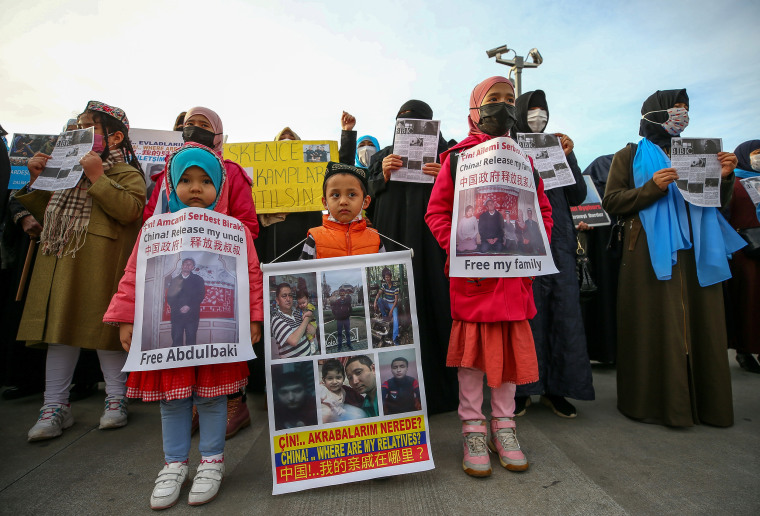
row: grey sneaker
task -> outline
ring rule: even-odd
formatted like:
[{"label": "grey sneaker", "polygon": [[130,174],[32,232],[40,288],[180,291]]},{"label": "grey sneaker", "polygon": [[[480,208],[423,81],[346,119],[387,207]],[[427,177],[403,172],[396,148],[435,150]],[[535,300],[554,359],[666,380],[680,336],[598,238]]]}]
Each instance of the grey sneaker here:
[{"label": "grey sneaker", "polygon": [[28,442],[50,439],[61,435],[64,429],[71,427],[74,423],[70,405],[55,403],[44,404],[40,411],[37,423],[28,431]]},{"label": "grey sneaker", "polygon": [[122,427],[126,425],[128,421],[128,410],[127,401],[124,396],[108,395],[105,400],[105,406],[103,414],[100,419],[99,429],[112,429]]},{"label": "grey sneaker", "polygon": [[463,446],[464,450],[463,469],[469,475],[477,477],[483,477],[490,476],[492,472],[487,444],[486,443],[486,427],[483,421],[463,421],[462,431],[463,435]]},{"label": "grey sneaker", "polygon": [[151,495],[150,502],[151,509],[160,510],[174,506],[177,502],[180,492],[182,486],[186,483],[188,474],[188,467],[186,463],[180,462],[174,462],[164,466],[160,472],[155,482],[155,486]]}]

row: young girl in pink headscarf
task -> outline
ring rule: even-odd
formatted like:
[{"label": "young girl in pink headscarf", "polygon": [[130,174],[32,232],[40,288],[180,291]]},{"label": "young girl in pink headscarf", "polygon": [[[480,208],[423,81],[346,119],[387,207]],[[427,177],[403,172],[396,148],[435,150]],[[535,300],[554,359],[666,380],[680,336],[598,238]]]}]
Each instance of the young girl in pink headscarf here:
[{"label": "young girl in pink headscarf", "polygon": [[[463,469],[467,474],[479,477],[488,476],[492,473],[488,448],[499,455],[501,465],[510,471],[524,471],[530,466],[515,437],[514,398],[516,385],[536,381],[538,377],[538,367],[532,335],[528,320],[536,314],[530,278],[463,278],[451,277],[450,282],[451,309],[453,321],[446,365],[458,368],[459,392],[459,416],[463,423],[464,449]],[[508,137],[515,120],[515,96],[511,81],[496,75],[476,85],[470,97],[469,136],[441,155],[443,165],[434,185],[425,219],[431,231],[443,249],[449,252],[454,196],[454,184],[450,167],[450,157],[494,137]],[[547,234],[550,238],[552,224],[550,204],[544,192],[543,182],[538,178],[536,186],[538,200]],[[484,373],[491,391],[490,439],[482,410]]]}]

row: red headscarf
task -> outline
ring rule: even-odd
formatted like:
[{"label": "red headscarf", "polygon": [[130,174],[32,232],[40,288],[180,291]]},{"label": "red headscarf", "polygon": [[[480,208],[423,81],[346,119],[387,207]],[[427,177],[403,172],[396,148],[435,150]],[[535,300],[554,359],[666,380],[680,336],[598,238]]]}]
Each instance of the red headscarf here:
[{"label": "red headscarf", "polygon": [[223,150],[223,126],[220,117],[211,109],[198,106],[200,107],[193,107],[186,111],[185,121],[189,120],[191,116],[198,114],[207,118],[211,125],[213,131],[216,135],[213,142],[214,144],[213,150],[220,156],[222,156]]},{"label": "red headscarf", "polygon": [[483,81],[476,86],[471,94],[469,108],[470,106],[468,121],[470,135],[480,135],[485,134],[476,126],[480,119],[479,109],[487,93],[495,84],[502,83],[508,84],[514,93],[514,88],[510,80],[501,76],[493,76]]}]

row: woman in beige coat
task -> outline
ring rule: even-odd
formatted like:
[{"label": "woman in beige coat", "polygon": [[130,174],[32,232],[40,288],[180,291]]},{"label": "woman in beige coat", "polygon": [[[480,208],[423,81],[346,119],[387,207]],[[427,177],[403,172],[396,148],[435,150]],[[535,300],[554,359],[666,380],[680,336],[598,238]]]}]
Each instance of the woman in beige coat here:
[{"label": "woman in beige coat", "polygon": [[126,358],[119,341],[118,328],[104,325],[102,317],[118,284],[140,228],[145,200],[146,184],[128,138],[128,119],[121,109],[92,100],[78,119],[79,128],[94,127],[94,149],[80,158],[83,174],[75,188],[52,192],[33,189],[34,182],[43,170],[50,156],[39,153],[29,160],[30,183],[16,194],[16,198],[44,225],[18,336],[30,346],[47,346],[45,400],[37,422],[29,431],[28,441],[55,438],[74,423],[69,401],[69,389],[81,347],[97,350],[106,385],[105,411],[100,421],[100,428],[117,428],[127,424],[125,392],[126,373],[121,372]]}]

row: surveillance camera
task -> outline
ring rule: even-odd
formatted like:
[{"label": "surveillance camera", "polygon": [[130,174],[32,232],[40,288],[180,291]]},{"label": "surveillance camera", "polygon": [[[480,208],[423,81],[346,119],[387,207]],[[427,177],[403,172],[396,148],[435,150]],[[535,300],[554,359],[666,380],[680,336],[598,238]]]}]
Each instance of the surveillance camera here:
[{"label": "surveillance camera", "polygon": [[538,65],[542,64],[543,60],[543,59],[539,51],[535,48],[532,48],[528,53],[528,54],[532,59],[535,64]]},{"label": "surveillance camera", "polygon": [[495,48],[487,51],[487,55],[489,58],[493,58],[499,54],[507,53],[509,50],[506,44]]}]

